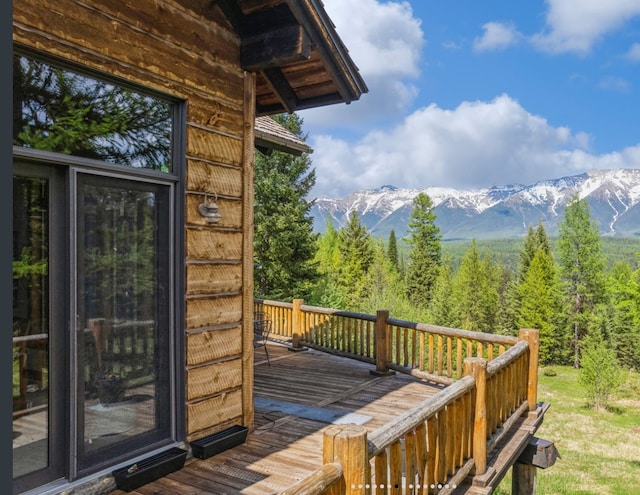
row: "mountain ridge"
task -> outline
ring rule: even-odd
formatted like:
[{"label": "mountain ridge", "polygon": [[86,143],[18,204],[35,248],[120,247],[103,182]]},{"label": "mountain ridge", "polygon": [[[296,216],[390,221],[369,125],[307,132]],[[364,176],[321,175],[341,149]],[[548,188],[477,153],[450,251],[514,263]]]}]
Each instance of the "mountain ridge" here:
[{"label": "mountain ridge", "polygon": [[475,189],[459,189],[448,187],[400,188],[385,184],[379,188],[356,191],[340,199],[321,197],[315,200],[310,211],[313,221],[314,231],[323,233],[329,217],[337,229],[346,225],[351,211],[357,210],[363,224],[374,237],[388,237],[392,228],[398,237],[404,237],[408,231],[408,223],[413,206],[413,199],[420,193],[427,193],[432,201],[443,240],[524,237],[529,227],[542,223],[549,236],[557,235],[558,225],[564,217],[564,209],[571,198],[577,194],[580,199],[586,199],[589,205],[592,219],[598,223],[602,235],[621,237],[640,237],[640,169],[601,169],[555,179],[545,179],[530,185],[518,184],[499,185]]}]

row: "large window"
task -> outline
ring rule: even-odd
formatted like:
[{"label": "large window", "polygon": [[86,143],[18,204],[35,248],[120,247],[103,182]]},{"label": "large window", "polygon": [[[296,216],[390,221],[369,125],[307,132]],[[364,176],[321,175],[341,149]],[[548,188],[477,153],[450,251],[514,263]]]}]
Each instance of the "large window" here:
[{"label": "large window", "polygon": [[14,62],[14,116],[13,135],[14,145],[32,149],[44,150],[99,160],[115,164],[167,172],[172,171],[172,103],[137,91],[80,74],[76,72],[22,55],[16,55]]},{"label": "large window", "polygon": [[178,102],[52,62],[40,60],[19,51],[15,57],[14,88],[13,363],[13,444],[14,494],[60,479],[73,480],[175,440],[177,419],[176,335],[175,323],[179,309],[176,296],[176,211],[179,176],[176,161],[176,122],[181,121]]}]

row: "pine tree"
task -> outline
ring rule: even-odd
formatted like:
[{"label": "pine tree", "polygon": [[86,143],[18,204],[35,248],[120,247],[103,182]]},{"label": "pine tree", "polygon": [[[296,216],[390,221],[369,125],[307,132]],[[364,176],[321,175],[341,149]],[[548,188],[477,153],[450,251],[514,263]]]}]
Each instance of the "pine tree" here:
[{"label": "pine tree", "polygon": [[389,236],[387,252],[387,258],[391,264],[391,268],[397,272],[399,272],[399,262],[398,255],[397,242],[394,229],[391,229]]},{"label": "pine tree", "polygon": [[341,256],[340,278],[339,282],[347,295],[347,304],[345,309],[353,309],[357,303],[364,288],[364,279],[373,261],[373,242],[369,233],[361,222],[357,213],[354,209],[350,214],[347,225],[338,231],[338,243]]},{"label": "pine tree", "polygon": [[557,324],[557,316],[561,309],[561,302],[558,279],[556,273],[554,260],[544,248],[539,247],[529,264],[522,282],[518,287],[520,303],[517,319],[519,328],[537,328],[540,332],[540,349],[539,354],[541,364],[561,363],[564,350],[564,343]]},{"label": "pine tree", "polygon": [[[394,317],[409,319],[417,317],[417,314],[413,312],[410,304],[405,295],[397,269],[393,267],[384,249],[382,241],[374,242],[373,253],[373,262],[369,268],[365,277],[364,285],[368,290],[361,292],[361,298],[354,310],[365,313],[373,314],[380,309],[393,309]],[[413,321],[423,321],[419,319]]]},{"label": "pine tree", "polygon": [[453,293],[453,270],[450,257],[446,254],[439,268],[438,273],[433,288],[432,297],[429,306],[429,321],[438,326],[453,327],[457,324],[455,307]]},{"label": "pine tree", "polygon": [[499,287],[499,297],[498,314],[496,320],[496,333],[515,336],[518,332],[517,313],[520,306],[520,300],[518,290],[518,286],[515,273],[507,266],[502,265],[502,281]]},{"label": "pine tree", "polygon": [[316,263],[319,276],[317,283],[313,290],[309,303],[323,307],[334,308],[343,308],[346,303],[346,295],[339,284],[340,277],[341,255],[339,247],[338,232],[335,228],[331,218],[329,217],[323,234],[318,237],[316,244],[317,248],[314,262]]},{"label": "pine tree", "polygon": [[476,241],[474,238],[470,247],[465,253],[453,279],[453,298],[456,303],[456,327],[470,330],[494,333],[496,326],[496,319],[499,301],[498,286],[500,282],[500,270],[496,266],[490,256],[486,254],[481,256],[478,250]]},{"label": "pine tree", "polygon": [[605,409],[608,405],[611,394],[623,383],[623,374],[616,357],[615,351],[607,344],[597,330],[586,337],[580,358],[580,382],[585,387],[590,404],[597,409]]},{"label": "pine tree", "polygon": [[413,199],[413,208],[408,225],[409,231],[408,241],[411,247],[407,272],[407,288],[409,299],[416,304],[426,307],[431,299],[431,291],[438,273],[438,268],[441,262],[441,237],[439,227],[435,224],[436,216],[433,210],[433,204],[430,197],[424,193],[420,193]]},{"label": "pine tree", "polygon": [[559,241],[558,246],[560,261],[560,272],[568,305],[569,324],[572,332],[573,362],[575,368],[579,367],[581,343],[587,332],[589,319],[595,309],[596,305],[604,300],[605,295],[604,278],[604,260],[598,226],[591,218],[588,203],[584,200],[574,196],[565,209],[565,216],[559,227]]},{"label": "pine tree", "polygon": [[[310,213],[312,204],[305,199],[315,183],[315,172],[311,167],[311,159],[305,154],[298,156],[278,151],[274,151],[267,156],[256,152],[255,167],[255,191],[254,214],[255,229],[254,238],[254,262],[261,267],[256,274],[256,291],[258,295],[279,300],[290,300],[294,298],[307,298],[317,278],[317,272],[313,260],[316,249],[315,243],[317,236],[313,231],[313,219]],[[274,116],[274,119],[301,139],[307,138],[302,131],[302,119],[295,114]]]},{"label": "pine tree", "polygon": [[618,360],[623,367],[640,370],[640,321],[640,270],[633,271],[627,263],[618,262],[613,267],[609,275],[607,285],[611,303],[609,307],[611,314],[608,324],[611,335],[611,343],[616,352]]},{"label": "pine tree", "polygon": [[543,225],[540,222],[535,230],[532,226],[529,226],[527,234],[525,237],[523,247],[520,253],[519,277],[518,275],[519,282],[522,282],[526,276],[527,271],[533,258],[540,249],[549,256],[553,256],[551,245]]}]

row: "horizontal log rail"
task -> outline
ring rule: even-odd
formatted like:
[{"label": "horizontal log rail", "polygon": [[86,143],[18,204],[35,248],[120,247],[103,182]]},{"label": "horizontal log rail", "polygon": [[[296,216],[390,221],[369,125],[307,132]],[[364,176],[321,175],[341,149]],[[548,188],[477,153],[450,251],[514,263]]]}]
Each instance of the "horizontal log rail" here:
[{"label": "horizontal log rail", "polygon": [[372,362],[379,373],[395,370],[446,384],[446,388],[372,433],[358,425],[333,425],[324,430],[323,467],[281,494],[336,495],[361,493],[378,495],[449,493],[471,473],[481,475],[486,472],[488,455],[517,420],[537,408],[537,379],[539,332],[533,329],[522,329],[516,338],[391,319],[386,310],[371,315],[307,306],[297,299],[293,304],[255,300],[255,310],[268,314],[272,320],[273,333],[282,337],[290,337],[294,345],[305,345]]},{"label": "horizontal log rail", "polygon": [[340,464],[336,463],[327,463],[310,475],[279,494],[281,495],[319,495],[327,493],[344,493],[344,487],[339,486],[344,482],[343,475],[343,470]]},{"label": "horizontal log rail", "polygon": [[483,357],[490,362],[518,342],[518,337],[456,329],[390,318],[388,311],[379,311],[374,315],[304,305],[300,298],[290,303],[257,299],[254,303],[254,311],[266,314],[272,320],[271,335],[292,340],[294,346],[307,346],[376,364],[376,371],[382,374],[392,370],[410,374],[442,384],[448,385],[463,376],[464,370],[463,362],[468,357]]},{"label": "horizontal log rail", "polygon": [[[464,360],[465,375],[451,385],[369,434],[365,427],[357,425],[332,425],[325,430],[323,445],[323,467],[282,494],[327,494],[336,495],[361,493],[377,495],[451,493],[471,473],[482,476],[487,468],[487,458],[510,425],[530,410],[529,400],[535,400],[534,391],[528,389],[531,351],[536,350],[537,330],[522,330],[520,336],[521,340],[490,364],[485,358],[473,357]],[[336,464],[342,468],[342,475],[337,475]]]}]

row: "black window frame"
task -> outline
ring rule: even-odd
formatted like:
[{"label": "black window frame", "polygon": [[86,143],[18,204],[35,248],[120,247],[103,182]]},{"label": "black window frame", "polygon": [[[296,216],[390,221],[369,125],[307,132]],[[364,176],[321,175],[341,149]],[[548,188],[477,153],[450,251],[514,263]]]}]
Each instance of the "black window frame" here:
[{"label": "black window frame", "polygon": [[[185,350],[184,319],[185,312],[184,237],[185,220],[184,214],[186,154],[186,100],[142,86],[58,57],[46,55],[26,47],[14,44],[14,53],[67,69],[89,77],[124,87],[165,100],[172,104],[172,135],[171,154],[172,170],[168,172],[122,165],[65,154],[17,146],[13,146],[13,160],[33,166],[50,165],[64,168],[66,197],[73,201],[75,192],[73,188],[74,175],[80,172],[117,177],[133,180],[169,184],[172,190],[172,209],[167,229],[171,240],[169,269],[171,273],[171,303],[169,328],[170,356],[170,389],[167,401],[171,406],[169,436],[161,441],[149,444],[137,451],[115,457],[107,462],[80,469],[77,463],[75,429],[70,423],[77,420],[74,374],[76,369],[73,345],[70,336],[65,339],[64,346],[65,367],[69,370],[66,381],[65,436],[63,443],[66,447],[66,481],[71,482],[101,471],[110,470],[135,455],[152,451],[168,444],[183,442],[185,438],[185,372],[183,358]],[[76,315],[72,289],[75,284],[71,279],[78,275],[70,270],[75,245],[73,232],[62,246],[67,254],[64,261],[62,270],[66,270],[65,297],[65,315],[71,327],[75,329],[79,323],[69,315]],[[72,226],[76,207],[67,203],[66,208],[69,217],[64,221]]]}]

